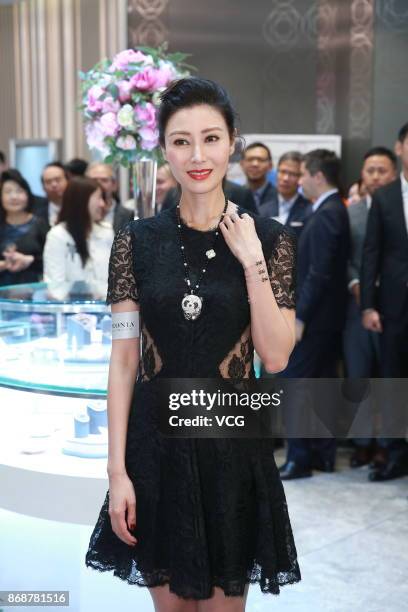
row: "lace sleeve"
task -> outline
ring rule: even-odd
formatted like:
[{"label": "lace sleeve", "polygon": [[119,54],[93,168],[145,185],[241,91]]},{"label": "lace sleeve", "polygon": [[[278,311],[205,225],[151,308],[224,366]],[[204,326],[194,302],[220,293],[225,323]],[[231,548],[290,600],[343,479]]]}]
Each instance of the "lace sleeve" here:
[{"label": "lace sleeve", "polygon": [[138,302],[139,299],[133,267],[132,248],[131,231],[128,225],[118,231],[116,235],[112,246],[109,263],[108,286],[106,304],[114,304],[129,299]]},{"label": "lace sleeve", "polygon": [[279,307],[295,308],[296,302],[296,236],[283,229],[279,235],[270,258],[267,263],[269,279],[275,296],[276,301]]}]

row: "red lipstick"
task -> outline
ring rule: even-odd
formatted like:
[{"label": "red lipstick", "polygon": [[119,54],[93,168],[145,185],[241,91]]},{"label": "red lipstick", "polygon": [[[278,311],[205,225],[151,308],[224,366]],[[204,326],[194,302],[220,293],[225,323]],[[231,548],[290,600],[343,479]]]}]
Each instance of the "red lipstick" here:
[{"label": "red lipstick", "polygon": [[204,169],[200,170],[195,170],[189,171],[187,172],[189,176],[195,180],[204,180],[209,177],[212,171],[212,169]]}]

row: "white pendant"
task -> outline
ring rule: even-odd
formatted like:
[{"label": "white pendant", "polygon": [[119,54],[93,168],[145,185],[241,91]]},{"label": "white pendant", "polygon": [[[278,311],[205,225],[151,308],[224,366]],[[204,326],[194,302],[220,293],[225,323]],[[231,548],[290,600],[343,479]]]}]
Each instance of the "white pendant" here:
[{"label": "white pendant", "polygon": [[184,297],[181,303],[182,308],[184,315],[187,320],[193,320],[197,319],[201,312],[203,300],[199,296],[192,294],[188,294],[184,296]]},{"label": "white pendant", "polygon": [[211,259],[215,257],[216,255],[216,251],[215,253],[214,249],[209,249],[211,250],[206,251],[206,255],[208,259]]}]

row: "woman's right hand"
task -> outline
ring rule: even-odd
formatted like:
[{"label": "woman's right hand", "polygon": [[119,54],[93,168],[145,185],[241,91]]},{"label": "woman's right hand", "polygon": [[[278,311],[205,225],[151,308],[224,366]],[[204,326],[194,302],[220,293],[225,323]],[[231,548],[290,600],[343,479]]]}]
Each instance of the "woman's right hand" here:
[{"label": "woman's right hand", "polygon": [[112,529],[117,536],[125,543],[133,546],[137,543],[137,539],[129,531],[134,530],[136,525],[136,497],[134,487],[132,482],[126,473],[118,475],[109,476],[109,513],[111,521]]}]

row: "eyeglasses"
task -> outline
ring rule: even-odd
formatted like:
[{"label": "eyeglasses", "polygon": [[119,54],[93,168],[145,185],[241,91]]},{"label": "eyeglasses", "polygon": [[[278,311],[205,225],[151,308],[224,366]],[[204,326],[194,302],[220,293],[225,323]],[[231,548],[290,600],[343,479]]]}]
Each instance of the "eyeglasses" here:
[{"label": "eyeglasses", "polygon": [[283,169],[278,169],[278,174],[282,175],[283,176],[285,175],[293,179],[298,179],[301,175],[301,173],[299,172],[293,172]]}]

